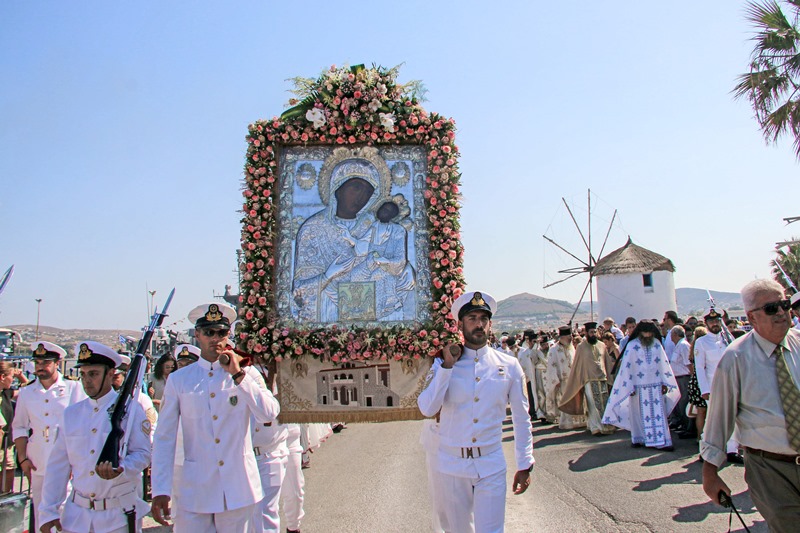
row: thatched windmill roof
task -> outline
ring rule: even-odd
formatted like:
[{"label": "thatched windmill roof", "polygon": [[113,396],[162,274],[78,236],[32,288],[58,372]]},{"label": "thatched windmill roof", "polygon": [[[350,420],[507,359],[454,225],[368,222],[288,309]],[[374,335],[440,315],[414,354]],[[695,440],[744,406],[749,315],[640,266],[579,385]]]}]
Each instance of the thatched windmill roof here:
[{"label": "thatched windmill roof", "polygon": [[593,270],[593,276],[636,273],[649,273],[655,271],[664,271],[675,272],[675,267],[671,260],[661,255],[634,244],[629,236],[627,243],[622,247],[611,252],[597,262]]}]

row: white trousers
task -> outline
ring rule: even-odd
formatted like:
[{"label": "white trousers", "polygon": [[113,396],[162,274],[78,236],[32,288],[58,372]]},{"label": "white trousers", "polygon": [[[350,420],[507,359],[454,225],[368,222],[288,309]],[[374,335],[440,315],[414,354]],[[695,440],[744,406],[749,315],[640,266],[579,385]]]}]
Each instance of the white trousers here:
[{"label": "white trousers", "polygon": [[[128,533],[128,531],[127,526],[122,528],[116,529],[107,533]],[[94,533],[94,529],[88,532],[73,532],[68,530],[64,530],[60,533]],[[141,532],[142,530],[140,525],[137,530],[137,531]],[[52,528],[51,532],[55,532],[58,531],[54,528]]]},{"label": "white trousers", "polygon": [[264,456],[258,456],[257,461],[263,489],[265,496],[256,506],[253,521],[253,533],[280,533],[279,504],[282,484],[285,477],[287,458],[285,457],[271,459]]},{"label": "white trousers", "polygon": [[285,475],[281,489],[280,497],[284,510],[284,516],[286,520],[286,529],[291,530],[300,530],[301,521],[304,516],[304,511],[303,507],[304,499],[304,477],[301,466],[302,458],[302,450],[293,451],[290,447],[290,452],[287,459]]},{"label": "white trousers", "polygon": [[505,510],[507,485],[506,478],[506,470],[505,469],[484,478],[457,477],[442,473],[438,473],[443,490],[442,504],[445,509],[449,528],[447,533],[502,533],[504,529]]},{"label": "white trousers", "polygon": [[443,503],[443,499],[442,495],[445,491],[445,487],[441,479],[442,474],[438,470],[438,451],[426,451],[426,459],[429,490],[432,514],[432,529],[434,533],[441,533],[451,531]]},{"label": "white trousers", "polygon": [[252,526],[253,514],[257,503],[237,509],[215,513],[195,513],[180,507],[176,508],[176,515],[174,533],[250,533]]}]

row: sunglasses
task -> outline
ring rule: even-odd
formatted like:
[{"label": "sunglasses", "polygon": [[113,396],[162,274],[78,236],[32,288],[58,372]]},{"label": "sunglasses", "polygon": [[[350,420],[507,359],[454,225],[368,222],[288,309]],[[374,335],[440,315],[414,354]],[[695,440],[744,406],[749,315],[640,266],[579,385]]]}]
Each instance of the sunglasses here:
[{"label": "sunglasses", "polygon": [[216,336],[223,338],[227,337],[229,335],[230,329],[220,329],[204,328],[200,330],[204,336],[212,338]]},{"label": "sunglasses", "polygon": [[760,307],[752,310],[754,311],[763,310],[766,315],[771,316],[777,314],[780,308],[784,311],[788,311],[791,307],[791,302],[789,299],[785,299],[768,303]]}]

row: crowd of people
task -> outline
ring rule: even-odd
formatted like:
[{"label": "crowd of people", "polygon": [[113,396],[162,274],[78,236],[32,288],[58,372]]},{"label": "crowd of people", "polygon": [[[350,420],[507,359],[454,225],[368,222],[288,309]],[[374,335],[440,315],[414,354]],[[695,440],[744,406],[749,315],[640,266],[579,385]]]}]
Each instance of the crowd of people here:
[{"label": "crowd of people", "polygon": [[[631,445],[672,451],[672,437],[698,439],[705,491],[712,500],[722,504],[731,492],[717,471],[724,462],[744,463],[753,501],[773,531],[792,531],[800,512],[800,332],[792,316],[800,307],[800,293],[789,300],[775,281],[755,280],[741,290],[748,322],[729,321],[723,310],[711,307],[702,318],[681,319],[673,309],[665,312],[662,320],[627,318],[620,329],[611,318],[555,330],[493,336],[491,318],[498,304],[485,292],[465,292],[450,308],[462,334],[461,342],[447,345],[435,359],[417,400],[424,417],[422,440],[426,455],[435,531],[503,532],[507,488],[502,426],[510,405],[515,447],[512,494],[523,494],[531,483],[534,465],[532,431],[533,423],[568,429],[585,428],[592,436],[608,435],[620,429],[630,431]],[[7,362],[0,362],[0,426],[13,443],[3,458],[6,473],[18,465],[29,481],[38,531],[140,532],[145,514],[179,532],[244,532],[281,531],[279,509],[282,501],[287,533],[299,532],[303,511],[303,454],[318,446],[332,432],[329,425],[279,424],[274,363],[256,360],[247,366],[234,351],[228,336],[237,311],[223,303],[198,305],[190,314],[198,346],[184,344],[157,360],[152,377],[128,407],[119,462],[100,460],[131,358],[90,339],[74,346],[81,383],[64,378],[57,368],[67,351],[51,342],[35,341],[31,347],[36,380],[14,392],[10,386],[15,378],[24,383],[25,376]]]},{"label": "crowd of people", "polygon": [[[281,424],[276,420],[280,408],[275,396],[275,367],[257,359],[251,366],[241,366],[228,337],[237,312],[226,304],[210,303],[196,307],[189,316],[196,327],[198,346],[184,344],[157,359],[152,375],[129,405],[123,423],[125,432],[118,465],[98,459],[111,429],[111,416],[131,363],[131,356],[89,339],[74,346],[81,382],[65,378],[58,369],[68,353],[54,342],[34,341],[31,348],[35,379],[29,383],[23,372],[10,362],[0,361],[0,431],[4,439],[3,492],[12,491],[14,472],[18,465],[29,484],[36,532],[141,532],[144,515],[151,511],[155,520],[166,525],[172,520],[176,532],[227,531],[245,533],[282,531],[279,509],[282,505],[287,532],[299,532],[303,517],[304,479],[302,469],[310,467],[310,456],[334,431],[330,424]],[[10,386],[15,379],[22,385],[16,391]]]}]

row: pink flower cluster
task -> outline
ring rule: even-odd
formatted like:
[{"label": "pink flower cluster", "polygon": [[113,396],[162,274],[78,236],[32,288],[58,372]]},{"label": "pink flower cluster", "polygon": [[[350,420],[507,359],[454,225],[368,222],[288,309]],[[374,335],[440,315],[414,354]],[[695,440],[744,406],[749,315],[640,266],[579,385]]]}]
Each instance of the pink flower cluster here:
[{"label": "pink flower cluster", "polygon": [[[458,148],[455,143],[455,124],[453,120],[425,111],[415,97],[410,86],[396,84],[397,69],[359,67],[331,68],[312,84],[305,83],[305,98],[280,118],[258,121],[248,127],[241,243],[244,255],[240,313],[243,319],[238,335],[249,351],[268,354],[279,360],[309,354],[316,358],[337,362],[417,358],[434,354],[445,344],[458,336],[457,324],[449,312],[450,304],[464,291],[463,248],[460,241]],[[431,239],[429,256],[432,279],[432,321],[415,329],[396,327],[365,329],[336,327],[309,329],[286,329],[279,325],[275,314],[274,275],[277,232],[277,150],[281,145],[353,145],[413,144],[426,146],[428,153],[428,174],[424,191]]]}]

